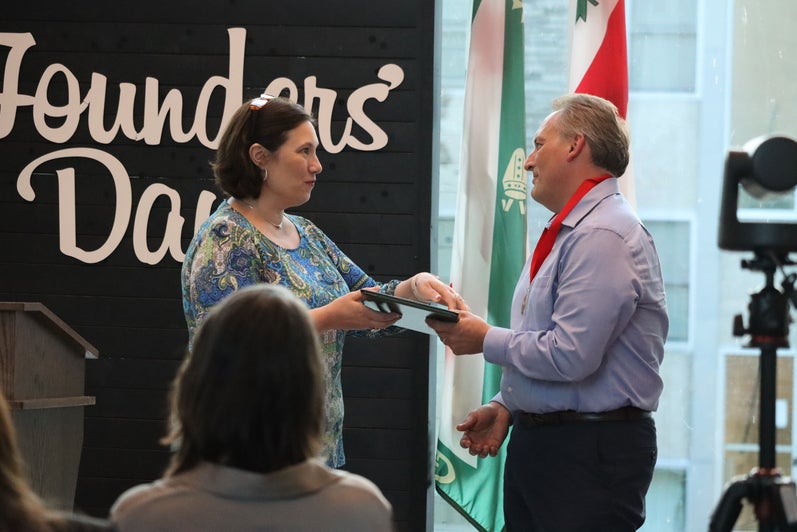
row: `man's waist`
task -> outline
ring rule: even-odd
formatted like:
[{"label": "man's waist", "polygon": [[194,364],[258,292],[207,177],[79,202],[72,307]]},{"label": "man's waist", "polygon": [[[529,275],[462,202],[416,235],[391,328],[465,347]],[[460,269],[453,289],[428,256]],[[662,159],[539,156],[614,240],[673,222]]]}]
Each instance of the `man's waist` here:
[{"label": "man's waist", "polygon": [[579,412],[571,410],[543,413],[517,412],[513,415],[514,424],[528,428],[553,425],[559,425],[573,423],[640,420],[652,417],[652,412],[631,406],[627,406],[613,410],[601,412]]}]

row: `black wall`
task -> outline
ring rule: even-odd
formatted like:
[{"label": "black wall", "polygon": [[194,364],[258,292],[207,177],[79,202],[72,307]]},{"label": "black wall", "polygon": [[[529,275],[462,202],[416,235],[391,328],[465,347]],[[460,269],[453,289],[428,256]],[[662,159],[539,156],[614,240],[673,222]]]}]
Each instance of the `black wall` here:
[{"label": "black wall", "polygon": [[[87,394],[97,396],[97,405],[86,408],[85,434],[75,509],[102,516],[124,488],[159,477],[169,453],[157,443],[164,431],[166,390],[180,361],[186,337],[180,296],[179,261],[168,252],[156,261],[135,249],[144,243],[151,253],[164,245],[169,210],[186,220],[170,245],[185,250],[193,232],[199,202],[202,191],[216,193],[208,164],[214,150],[195,135],[176,140],[175,130],[191,128],[202,90],[212,77],[231,78],[232,36],[245,29],[242,81],[212,91],[202,131],[212,140],[218,133],[227,97],[236,104],[255,96],[274,79],[287,78],[298,87],[298,101],[305,103],[308,81],[337,93],[331,122],[325,124],[336,142],[345,130],[348,97],[367,84],[385,83],[376,76],[383,65],[399,65],[404,77],[382,100],[368,99],[362,110],[387,136],[387,144],[376,150],[347,146],[339,153],[320,153],[324,168],[310,202],[295,211],[314,220],[364,269],[379,280],[402,278],[429,267],[429,236],[433,173],[434,1],[310,0],[298,3],[242,0],[219,2],[60,2],[42,0],[7,4],[0,20],[0,63],[4,68],[0,120],[0,301],[41,301],[100,351],[100,359],[87,361]],[[375,480],[392,503],[401,530],[424,530],[429,477],[428,336],[406,332],[398,337],[374,341],[350,339],[344,356],[345,438],[349,469]],[[160,106],[170,92],[179,91],[183,106],[176,127],[160,127],[161,138],[140,138],[123,128],[103,140],[95,131],[110,130],[120,115],[140,131],[150,106]],[[123,237],[94,258],[68,250],[96,251],[110,240],[114,217],[127,200],[123,189],[130,185],[130,215],[120,217]],[[70,178],[74,180],[74,247],[67,242],[71,200],[64,195]],[[374,142],[365,121],[355,121],[350,133],[364,145]],[[23,170],[39,157],[54,159],[31,167],[30,191],[24,192]],[[58,116],[60,107],[90,101],[72,116]],[[141,197],[157,196],[150,212],[140,206]],[[119,108],[120,93],[135,95]],[[102,93],[99,74],[107,85]]]}]

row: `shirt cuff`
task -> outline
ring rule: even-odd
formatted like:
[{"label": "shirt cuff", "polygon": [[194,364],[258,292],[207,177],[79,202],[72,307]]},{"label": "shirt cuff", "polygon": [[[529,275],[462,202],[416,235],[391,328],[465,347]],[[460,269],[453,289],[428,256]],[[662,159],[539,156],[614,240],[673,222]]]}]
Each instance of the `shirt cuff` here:
[{"label": "shirt cuff", "polygon": [[507,366],[507,351],[506,346],[512,331],[508,329],[494,326],[490,328],[485,336],[483,344],[483,354],[485,361],[502,366]]}]

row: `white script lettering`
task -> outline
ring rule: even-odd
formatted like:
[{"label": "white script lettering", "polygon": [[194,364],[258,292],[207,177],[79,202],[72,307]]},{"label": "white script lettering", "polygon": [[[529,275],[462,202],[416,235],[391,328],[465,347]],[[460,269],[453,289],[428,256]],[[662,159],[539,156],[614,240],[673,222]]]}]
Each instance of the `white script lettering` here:
[{"label": "white script lettering", "polygon": [[[81,97],[80,81],[66,65],[56,62],[44,68],[33,94],[21,94],[19,85],[21,67],[25,52],[37,43],[30,33],[0,33],[0,45],[8,48],[0,98],[0,138],[5,138],[13,131],[19,107],[31,106],[35,130],[43,139],[63,145],[72,139],[85,113],[90,139],[107,146],[119,136],[149,145],[160,145],[167,123],[171,140],[178,143],[197,141],[209,149],[217,148],[220,133],[242,100],[246,32],[245,28],[230,28],[228,71],[226,76],[210,76],[204,84],[193,112],[193,121],[187,130],[183,130],[184,103],[183,94],[177,89],[170,89],[160,101],[159,80],[149,76],[143,83],[143,119],[139,128],[133,119],[138,87],[130,82],[118,82],[118,100],[115,111],[107,106],[108,81],[105,75],[93,72],[85,96]],[[110,171],[116,192],[116,202],[111,229],[104,243],[95,250],[83,250],[77,244],[75,184],[75,169],[70,167],[57,170],[59,197],[59,232],[61,253],[87,263],[96,263],[108,257],[118,247],[129,224],[133,202],[130,178],[122,162],[112,155],[94,148],[70,148],[43,155],[28,164],[18,176],[17,191],[23,199],[32,202],[36,198],[31,183],[33,172],[44,162],[65,158],[87,158],[103,164]],[[354,90],[347,100],[345,127],[339,139],[332,139],[332,110],[338,98],[337,91],[318,86],[316,75],[304,79],[305,108],[311,111],[317,106],[319,139],[325,151],[334,155],[348,146],[358,151],[375,151],[385,147],[389,141],[387,133],[364,112],[367,100],[385,101],[390,92],[404,81],[404,72],[399,65],[385,64],[377,72],[378,82],[365,85]],[[180,235],[184,220],[180,214],[181,200],[178,192],[162,184],[152,184],[139,199],[133,230],[133,245],[136,257],[145,264],[157,264],[169,253],[174,260],[181,261],[185,258],[180,245]],[[147,245],[146,236],[153,203],[163,195],[171,204],[161,246],[152,252]],[[216,90],[224,92],[224,107],[218,131],[207,132],[210,100]],[[288,97],[297,102],[298,88],[292,80],[279,76],[265,88],[268,93],[288,92]],[[212,192],[203,191],[199,197],[194,231],[209,214],[216,197]],[[358,138],[352,131],[355,123],[371,138]],[[62,94],[65,101],[57,105],[51,102],[48,94]],[[108,115],[113,117],[107,126]]]}]

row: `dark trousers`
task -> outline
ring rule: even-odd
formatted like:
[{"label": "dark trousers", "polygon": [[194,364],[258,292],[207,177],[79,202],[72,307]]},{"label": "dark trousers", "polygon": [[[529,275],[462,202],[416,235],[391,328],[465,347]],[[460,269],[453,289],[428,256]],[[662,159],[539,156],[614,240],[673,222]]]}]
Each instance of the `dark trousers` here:
[{"label": "dark trousers", "polygon": [[656,432],[653,418],[626,421],[595,421],[542,426],[529,428],[516,423],[513,427],[508,446],[504,478],[504,514],[507,532],[620,532],[637,530],[645,520],[645,497],[652,478],[657,455]]}]

